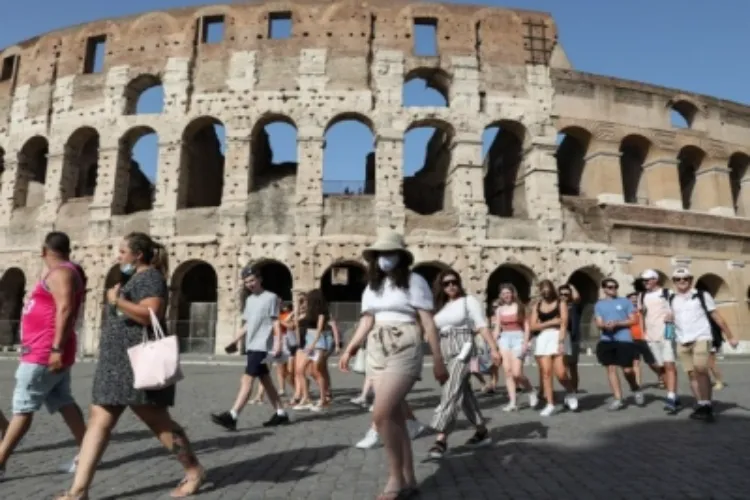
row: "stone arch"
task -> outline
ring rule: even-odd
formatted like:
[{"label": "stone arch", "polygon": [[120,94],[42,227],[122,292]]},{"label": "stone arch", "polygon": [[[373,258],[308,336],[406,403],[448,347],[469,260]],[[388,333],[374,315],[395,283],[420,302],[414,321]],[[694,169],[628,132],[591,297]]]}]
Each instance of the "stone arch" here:
[{"label": "stone arch", "polygon": [[580,307],[581,311],[580,320],[580,325],[581,339],[591,341],[597,339],[599,335],[599,331],[595,324],[594,307],[600,296],[600,285],[605,276],[601,270],[593,266],[588,266],[579,269],[573,272],[568,279],[567,283],[574,287],[580,296]]},{"label": "stone arch", "polygon": [[402,105],[405,107],[448,107],[450,100],[450,88],[451,76],[441,68],[419,67],[407,72],[404,76],[402,91]]},{"label": "stone arch", "polygon": [[14,208],[30,207],[38,207],[44,203],[49,149],[49,143],[45,137],[37,135],[28,140],[22,147],[18,156],[17,177],[14,196]]},{"label": "stone arch", "polygon": [[130,214],[142,211],[152,210],[155,191],[154,181],[148,177],[139,163],[134,157],[134,149],[140,141],[149,136],[158,138],[154,129],[146,126],[137,126],[126,131],[121,138],[118,146],[117,177],[118,181],[115,185],[115,192],[113,198],[113,214]]},{"label": "stone arch", "polygon": [[0,346],[12,346],[20,344],[20,323],[24,305],[23,303],[26,292],[26,279],[25,274],[19,267],[11,267],[4,272],[0,278]]},{"label": "stone arch", "polygon": [[218,291],[218,276],[213,266],[205,261],[196,259],[184,262],[176,268],[171,278],[171,296],[169,312],[171,331],[179,336],[181,352],[190,352],[213,353],[215,349]]},{"label": "stone arch", "polygon": [[634,204],[646,204],[648,200],[646,195],[645,182],[643,182],[643,168],[651,149],[651,142],[643,136],[635,134],[631,134],[623,138],[620,144],[620,168],[622,183],[622,190],[625,203]]},{"label": "stone arch", "polygon": [[164,106],[164,92],[162,80],[159,76],[151,74],[141,74],[130,81],[126,86],[124,91],[125,103],[124,115],[149,114],[158,114],[163,112]]},{"label": "stone arch", "polygon": [[[323,176],[323,195],[333,195],[342,194],[347,195],[362,194],[371,195],[375,193],[375,158],[376,138],[372,121],[361,115],[354,113],[345,113],[333,117],[329,122],[324,131]],[[357,172],[358,169],[360,173],[352,175],[348,172]]]},{"label": "stone arch", "polygon": [[[274,293],[284,301],[292,301],[293,277],[291,270],[284,264],[277,260],[264,258],[252,261],[252,266],[260,274],[263,288]],[[243,291],[241,303],[243,304],[248,292],[243,287]]]},{"label": "stone arch", "polygon": [[[450,196],[446,189],[448,174],[452,158],[453,140],[455,136],[455,130],[452,125],[444,121],[435,119],[425,119],[412,122],[405,132],[403,157],[404,161],[403,182],[403,197],[405,208],[421,215],[431,215],[442,211],[449,207]],[[407,158],[416,157],[417,161],[412,165],[407,165]],[[423,162],[418,161],[421,148],[425,149]]]},{"label": "stone arch", "polygon": [[706,273],[699,277],[695,282],[695,288],[698,290],[706,291],[714,298],[717,303],[734,301],[735,300],[731,290],[728,284],[721,276],[711,273]]},{"label": "stone arch", "polygon": [[184,130],[182,140],[178,202],[178,208],[217,207],[221,205],[224,179],[225,158],[224,133],[224,124],[214,117],[202,116],[191,121]]},{"label": "stone arch", "polygon": [[489,214],[501,217],[523,217],[527,216],[527,211],[523,181],[519,185],[519,175],[522,165],[527,131],[523,124],[514,121],[502,120],[489,125],[483,133],[484,167],[484,195]]},{"label": "stone arch", "polygon": [[695,146],[689,145],[682,148],[678,154],[678,180],[680,185],[680,189],[683,209],[688,210],[692,208],[694,196],[694,190],[696,182],[696,175],[706,157],[706,152]]},{"label": "stone arch", "polygon": [[97,130],[91,127],[82,127],[73,132],[66,143],[63,161],[63,167],[61,183],[61,201],[64,203],[72,198],[93,197],[96,189],[98,174],[98,169],[100,136]]},{"label": "stone arch", "polygon": [[677,96],[668,102],[668,109],[670,113],[670,124],[675,128],[683,128],[688,129],[692,128],[699,113],[699,107],[691,100],[683,96]]},{"label": "stone arch", "polygon": [[532,296],[532,287],[536,285],[537,278],[533,271],[524,265],[512,263],[505,263],[497,267],[488,277],[486,293],[487,303],[486,305],[488,313],[492,311],[492,304],[499,296],[499,288],[501,284],[510,283],[516,288],[520,302],[528,305]]},{"label": "stone arch", "polygon": [[250,191],[258,191],[266,187],[270,184],[288,178],[292,181],[298,170],[298,129],[294,120],[287,115],[275,113],[266,113],[257,120],[251,132],[251,166]]},{"label": "stone arch", "polygon": [[557,163],[558,177],[558,187],[560,195],[567,196],[577,196],[586,195],[582,191],[582,183],[589,147],[593,136],[588,130],[575,126],[563,128],[558,135],[558,147],[555,155]]},{"label": "stone arch", "polygon": [[150,12],[142,15],[133,21],[128,30],[128,38],[134,38],[146,36],[163,35],[170,35],[180,32],[182,28],[174,17],[166,12],[160,12]]},{"label": "stone arch", "polygon": [[367,283],[366,267],[360,262],[349,260],[341,260],[330,265],[324,272],[321,278],[321,291],[328,302],[331,314],[335,317],[338,324],[343,330],[356,325],[361,312],[361,297]]},{"label": "stone arch", "polygon": [[731,155],[728,163],[732,201],[732,205],[736,214],[741,217],[746,217],[750,215],[750,204],[745,203],[744,200],[747,196],[744,192],[750,182],[750,157],[745,153],[737,152]]},{"label": "stone arch", "polygon": [[427,281],[431,288],[433,288],[438,275],[443,271],[447,271],[452,269],[450,265],[437,261],[428,261],[416,264],[412,267],[412,271],[420,275]]}]

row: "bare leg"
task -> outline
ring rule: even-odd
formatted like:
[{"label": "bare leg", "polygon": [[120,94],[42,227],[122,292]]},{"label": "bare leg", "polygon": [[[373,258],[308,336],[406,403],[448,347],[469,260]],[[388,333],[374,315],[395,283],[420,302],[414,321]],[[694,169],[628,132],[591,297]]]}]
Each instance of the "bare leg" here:
[{"label": "bare leg", "polygon": [[513,356],[510,363],[512,368],[511,370],[512,376],[515,380],[517,388],[518,386],[529,392],[532,392],[534,389],[530,381],[524,373],[523,366],[523,360]]},{"label": "bare leg", "polygon": [[274,385],[270,375],[266,374],[260,376],[259,379],[264,388],[269,400],[273,406],[275,410],[283,410],[283,404]]},{"label": "bare leg", "polygon": [[63,407],[59,411],[66,424],[70,430],[79,447],[82,445],[86,430],[86,426],[82,412],[79,406],[76,403]]},{"label": "bare leg", "polygon": [[362,400],[366,401],[373,386],[373,381],[372,377],[368,377],[366,376],[363,384],[362,391],[360,397]]},{"label": "bare leg", "polygon": [[513,375],[513,358],[515,357],[512,351],[508,349],[501,349],[502,363],[504,370],[506,387],[508,392],[509,404],[506,408],[510,410],[516,408],[516,389],[517,391],[516,381]]},{"label": "bare leg", "polygon": [[714,380],[716,385],[715,389],[721,389],[724,385],[722,372],[721,371],[717,364],[716,353],[711,353],[709,359],[709,370]]},{"label": "bare leg", "polygon": [[306,375],[307,367],[309,360],[301,348],[297,351],[296,358],[295,371],[296,383],[299,391],[300,401],[302,403],[308,403],[310,399],[309,387]]},{"label": "bare leg", "polygon": [[13,415],[0,445],[0,469],[4,469],[7,461],[17,446],[28,431],[33,420],[34,413],[21,413]]},{"label": "bare leg", "polygon": [[412,411],[405,400],[402,404],[402,420],[404,421],[402,439],[403,468],[402,471],[405,482],[405,486],[410,487],[416,487],[417,481],[416,482],[413,460],[413,452],[411,443],[411,439],[409,435],[407,426],[405,424],[406,420],[416,420]]},{"label": "bare leg", "polygon": [[633,368],[635,375],[637,384],[640,386],[642,383],[642,368],[641,364],[640,359],[636,358],[633,363]]},{"label": "bare leg", "polygon": [[239,391],[232,409],[238,415],[246,405],[249,399],[252,388],[254,378],[244,373],[241,378]]},{"label": "bare leg", "polygon": [[612,365],[606,367],[608,381],[614,397],[617,400],[622,400],[622,392],[619,377],[616,366]]},{"label": "bare leg", "polygon": [[277,382],[280,389],[278,394],[282,397],[285,395],[285,391],[287,383],[287,376],[286,363],[277,363],[276,368]]},{"label": "bare leg", "polygon": [[5,435],[9,425],[9,423],[7,419],[4,414],[0,411],[0,437]]},{"label": "bare leg", "polygon": [[552,356],[537,356],[537,361],[540,371],[540,384],[542,387],[543,395],[548,405],[554,405],[554,394],[552,384]]},{"label": "bare leg", "polygon": [[318,406],[322,407],[326,406],[329,402],[328,398],[329,390],[328,377],[326,376],[327,366],[327,361],[328,357],[325,351],[318,349],[318,359],[313,363],[315,368],[314,372],[314,376],[319,387],[319,401]]},{"label": "bare leg", "polygon": [[559,383],[565,388],[568,393],[574,393],[573,387],[568,373],[568,368],[565,363],[565,357],[561,355],[557,355],[553,357],[553,365],[555,373]]}]

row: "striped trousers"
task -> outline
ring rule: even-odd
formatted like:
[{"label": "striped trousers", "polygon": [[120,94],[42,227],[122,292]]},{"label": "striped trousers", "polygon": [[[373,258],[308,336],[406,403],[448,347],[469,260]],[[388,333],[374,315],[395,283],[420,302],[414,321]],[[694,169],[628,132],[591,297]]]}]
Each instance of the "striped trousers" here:
[{"label": "striped trousers", "polygon": [[[450,434],[454,428],[459,408],[463,411],[470,423],[477,427],[483,425],[484,421],[478,402],[471,388],[470,382],[469,357],[464,361],[457,358],[465,342],[473,342],[474,333],[469,330],[456,329],[444,336],[441,332],[440,345],[441,351],[446,362],[449,378],[442,388],[442,393],[440,405],[436,408],[431,427],[439,433]],[[475,355],[474,346],[471,355]]]}]

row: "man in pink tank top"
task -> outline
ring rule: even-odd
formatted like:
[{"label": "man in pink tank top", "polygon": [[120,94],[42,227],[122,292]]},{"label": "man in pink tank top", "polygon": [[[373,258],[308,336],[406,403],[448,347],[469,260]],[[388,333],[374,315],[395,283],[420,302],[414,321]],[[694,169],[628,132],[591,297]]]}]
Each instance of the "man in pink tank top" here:
[{"label": "man in pink tank top", "polygon": [[34,415],[44,404],[50,413],[59,411],[80,447],[85,431],[85,425],[80,407],[76,403],[71,392],[71,367],[75,363],[76,347],[75,323],[85,294],[85,276],[81,268],[69,260],[70,251],[70,238],[63,232],[51,232],[46,237],[42,252],[45,269],[42,279],[37,283],[24,306],[21,328],[22,356],[15,375],[16,384],[13,396],[13,415],[0,445],[0,482],[4,476],[6,463],[13,451],[30,427]]}]

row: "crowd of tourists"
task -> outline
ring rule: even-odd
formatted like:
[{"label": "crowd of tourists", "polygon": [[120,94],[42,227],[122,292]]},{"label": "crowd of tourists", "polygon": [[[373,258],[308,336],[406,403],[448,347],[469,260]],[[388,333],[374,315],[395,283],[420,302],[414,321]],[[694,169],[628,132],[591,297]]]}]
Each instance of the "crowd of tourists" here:
[{"label": "crowd of tourists", "polygon": [[[400,233],[386,233],[364,252],[367,283],[361,299],[361,317],[346,347],[321,290],[309,291],[296,304],[284,303],[265,287],[259,270],[249,265],[240,276],[247,291],[240,328],[226,349],[228,353],[244,350],[245,366],[232,408],[210,415],[213,423],[233,431],[246,405],[268,402],[274,410],[264,427],[290,425],[290,412],[328,412],[333,400],[328,357],[339,353],[338,368],[364,374],[362,393],[350,402],[371,409],[371,426],[356,447],[371,448],[382,443],[387,457],[388,474],[380,500],[404,499],[419,496],[411,442],[428,427],[437,434],[428,456],[438,460],[448,453],[448,443],[460,409],[475,429],[466,446],[489,446],[492,441],[471,380],[481,380],[481,392],[494,393],[502,370],[509,399],[502,411],[513,412],[528,406],[548,418],[562,410],[577,411],[579,393],[578,360],[581,348],[581,300],[574,286],[543,280],[538,285],[539,299],[530,305],[523,304],[514,285],[502,283],[488,316],[478,298],[466,293],[460,273],[444,269],[431,284],[412,270],[413,258]],[[178,498],[197,494],[207,477],[184,429],[171,416],[179,373],[157,387],[144,385],[132,351],[146,340],[164,339],[168,269],[165,248],[143,233],[131,233],[121,241],[118,259],[123,280],[106,292],[108,307],[102,329],[87,422],[71,391],[71,369],[76,359],[76,322],[84,300],[87,277],[82,267],[70,261],[70,239],[62,232],[49,232],[40,251],[45,270],[25,303],[22,319],[22,352],[17,370],[10,422],[0,412],[0,481],[5,480],[6,465],[41,407],[60,413],[78,445],[78,455],[63,468],[74,475],[72,486],[58,500],[87,499],[96,469],[121,415],[129,408],[177,459],[185,474],[170,496]],[[738,343],[709,293],[697,290],[690,270],[681,266],[672,273],[673,290],[660,286],[658,273],[648,269],[641,274],[642,290],[621,297],[616,279],[603,278],[593,317],[600,334],[595,358],[604,366],[613,397],[608,409],[615,412],[626,406],[618,371],[622,371],[636,405],[643,405],[642,364],[653,370],[665,391],[665,413],[676,415],[681,409],[676,362],[679,358],[696,401],[690,415],[692,419],[713,422],[712,391],[723,387],[715,356],[725,341],[734,348]],[[441,399],[428,426],[416,419],[406,399],[414,384],[423,377],[424,343],[431,350],[433,375],[441,387]],[[535,388],[523,370],[530,356],[538,365],[540,387]],[[561,407],[555,402],[554,379],[566,390]],[[318,391],[316,400],[311,395],[311,380]],[[250,399],[255,381],[259,389]]]}]

